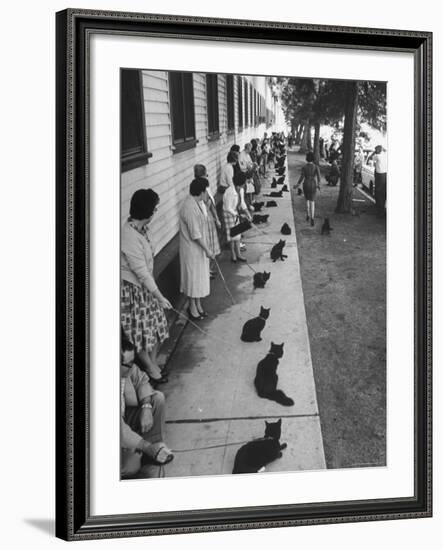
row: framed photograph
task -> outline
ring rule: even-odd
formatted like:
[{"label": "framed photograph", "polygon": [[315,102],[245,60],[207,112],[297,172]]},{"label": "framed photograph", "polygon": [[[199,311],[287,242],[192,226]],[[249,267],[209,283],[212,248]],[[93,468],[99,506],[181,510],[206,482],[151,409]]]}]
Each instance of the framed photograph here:
[{"label": "framed photograph", "polygon": [[423,32],[70,9],[57,13],[57,182],[57,379],[56,536],[69,540],[429,517],[432,513],[431,410],[431,104],[432,34]]}]

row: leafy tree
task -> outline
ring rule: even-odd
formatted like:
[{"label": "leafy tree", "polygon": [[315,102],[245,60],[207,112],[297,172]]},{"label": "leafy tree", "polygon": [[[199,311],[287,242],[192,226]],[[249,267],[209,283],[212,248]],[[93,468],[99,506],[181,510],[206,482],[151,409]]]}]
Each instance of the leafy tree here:
[{"label": "leafy tree", "polygon": [[342,175],[340,181],[340,188],[336,212],[350,212],[352,207],[353,175],[354,152],[356,132],[360,130],[360,124],[366,122],[376,129],[386,130],[386,84],[381,82],[364,82],[312,79],[288,78],[277,78],[278,89],[287,121],[293,128],[298,126],[298,136],[300,140],[300,152],[306,152],[311,146],[311,126],[314,125],[314,154],[317,164],[320,159],[319,148],[320,126],[325,124],[337,127],[344,123]]}]

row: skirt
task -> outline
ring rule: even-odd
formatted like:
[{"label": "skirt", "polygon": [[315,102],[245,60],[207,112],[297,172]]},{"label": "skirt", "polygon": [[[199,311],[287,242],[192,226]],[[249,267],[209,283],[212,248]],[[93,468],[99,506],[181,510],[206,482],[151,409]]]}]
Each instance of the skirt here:
[{"label": "skirt", "polygon": [[124,332],[128,338],[134,345],[137,352],[146,351],[150,352],[159,341],[161,343],[169,337],[168,325],[164,311],[159,304],[156,298],[146,289],[133,284],[122,279],[121,288],[121,325]]},{"label": "skirt", "polygon": [[217,256],[221,251],[219,241],[218,233],[214,218],[211,213],[208,213],[207,224],[207,236],[208,244],[209,248],[213,255]]},{"label": "skirt", "polygon": [[236,241],[240,241],[241,235],[238,235],[234,237],[231,237],[230,233],[230,229],[237,225],[239,222],[239,217],[233,215],[229,212],[223,210],[224,228],[225,226],[226,238],[227,242]]},{"label": "skirt", "polygon": [[315,180],[305,180],[303,183],[303,189],[304,195],[306,200],[311,201],[315,201],[316,193],[317,189]]}]

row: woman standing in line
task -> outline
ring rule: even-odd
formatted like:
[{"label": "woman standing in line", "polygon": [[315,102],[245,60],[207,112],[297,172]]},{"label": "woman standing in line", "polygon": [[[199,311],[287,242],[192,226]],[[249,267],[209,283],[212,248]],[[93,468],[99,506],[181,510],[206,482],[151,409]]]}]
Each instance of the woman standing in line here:
[{"label": "woman standing in line", "polygon": [[[222,227],[217,213],[215,201],[210,189],[209,184],[207,170],[205,166],[201,164],[196,164],[194,167],[194,177],[196,178],[203,177],[207,182],[206,193],[205,191],[203,202],[206,208],[207,226],[207,238],[208,246],[214,258],[221,252],[218,234],[218,230]],[[210,261],[210,277],[212,280],[215,276],[215,260]]]},{"label": "woman standing in line", "polygon": [[255,193],[255,195],[259,195],[261,191],[261,184],[260,180],[258,167],[260,166],[260,161],[261,161],[259,152],[258,147],[258,143],[256,139],[252,139],[251,142],[252,147],[251,148],[250,156],[253,163],[253,178]]},{"label": "woman standing in line", "polygon": [[151,189],[140,189],[132,195],[130,206],[130,215],[122,229],[121,246],[121,325],[126,337],[135,347],[139,364],[147,373],[153,382],[160,383],[167,380],[162,374],[157,359],[159,346],[169,335],[167,322],[164,310],[172,307],[170,303],[162,294],[158,288],[153,275],[154,259],[154,254],[148,233],[148,226],[158,208],[159,200],[158,194]]},{"label": "woman standing in line", "polygon": [[226,239],[230,246],[231,254],[231,261],[234,262],[240,261],[245,262],[247,261],[240,251],[240,242],[241,236],[240,234],[232,237],[230,233],[231,228],[235,227],[240,221],[240,211],[246,218],[251,219],[250,215],[245,204],[241,196],[241,192],[247,176],[242,172],[238,172],[234,178],[234,185],[227,188],[227,189],[223,196],[223,212],[224,224],[226,232]]},{"label": "woman standing in line", "polygon": [[307,215],[306,220],[310,222],[311,226],[314,226],[315,204],[316,191],[320,189],[320,183],[321,177],[319,167],[314,162],[314,156],[313,152],[307,152],[306,159],[307,163],[303,166],[300,177],[296,185],[294,185],[294,189],[298,187],[303,182],[303,190],[306,201],[307,209]]},{"label": "woman standing in line", "polygon": [[188,314],[192,320],[199,320],[206,316],[201,303],[201,298],[208,296],[210,292],[209,260],[215,259],[208,245],[207,236],[207,218],[205,214],[204,198],[208,181],[204,178],[200,177],[193,180],[190,185],[190,193],[183,203],[179,215],[179,239],[181,290],[189,299]]}]

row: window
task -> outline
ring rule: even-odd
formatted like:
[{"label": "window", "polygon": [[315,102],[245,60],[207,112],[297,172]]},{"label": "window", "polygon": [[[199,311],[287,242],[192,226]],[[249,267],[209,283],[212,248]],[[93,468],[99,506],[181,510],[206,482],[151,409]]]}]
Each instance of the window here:
[{"label": "window", "polygon": [[197,142],[195,135],[194,104],[193,81],[193,74],[181,72],[169,72],[170,103],[174,152],[177,153],[188,149],[195,146]]},{"label": "window", "polygon": [[120,74],[121,78],[120,111],[121,143],[121,168],[122,172],[141,166],[147,163],[150,155],[147,150],[143,92],[141,71],[133,69],[122,69]]},{"label": "window", "polygon": [[246,79],[244,83],[245,85],[245,113],[244,117],[245,121],[245,127],[249,126],[249,110],[248,91],[248,83]]},{"label": "window", "polygon": [[243,126],[243,89],[242,80],[240,76],[238,78],[238,87],[237,85],[238,91],[238,127],[241,129]]},{"label": "window", "polygon": [[250,102],[250,108],[249,112],[250,120],[250,125],[253,126],[254,126],[253,113],[253,91],[252,84],[250,84],[249,86],[250,94],[249,92]]},{"label": "window", "polygon": [[226,85],[227,107],[227,127],[228,131],[233,131],[235,128],[235,123],[234,100],[234,75],[226,75]]},{"label": "window", "polygon": [[258,93],[256,89],[254,92],[255,97],[254,110],[254,122],[255,126],[258,126]]},{"label": "window", "polygon": [[218,94],[218,74],[207,74],[206,77],[207,112],[208,120],[208,134],[210,138],[215,138],[219,137],[219,117]]}]

